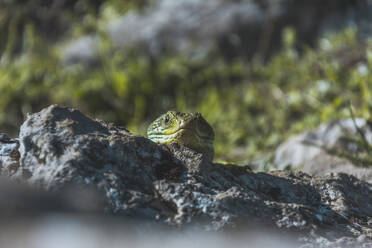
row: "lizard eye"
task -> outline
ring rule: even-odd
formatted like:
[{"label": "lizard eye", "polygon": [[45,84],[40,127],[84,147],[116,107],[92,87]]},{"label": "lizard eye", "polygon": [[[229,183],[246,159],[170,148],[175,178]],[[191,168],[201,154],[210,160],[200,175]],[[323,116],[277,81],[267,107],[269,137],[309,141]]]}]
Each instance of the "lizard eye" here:
[{"label": "lizard eye", "polygon": [[164,120],[164,123],[167,124],[168,123],[170,119],[169,120],[169,116],[166,116]]}]

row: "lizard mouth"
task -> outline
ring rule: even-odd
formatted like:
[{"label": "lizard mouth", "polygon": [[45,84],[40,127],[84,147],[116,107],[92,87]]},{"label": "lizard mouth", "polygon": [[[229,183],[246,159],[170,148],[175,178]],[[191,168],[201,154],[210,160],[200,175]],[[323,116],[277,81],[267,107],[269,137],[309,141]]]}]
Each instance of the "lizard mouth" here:
[{"label": "lizard mouth", "polygon": [[205,140],[214,140],[206,135],[204,135],[197,130],[189,128],[181,128],[177,130],[173,133],[191,132],[190,133],[196,136],[200,139]]},{"label": "lizard mouth", "polygon": [[201,134],[196,130],[188,128],[180,128],[171,133],[162,133],[160,132],[149,134],[149,138],[158,142],[170,142],[173,140],[179,139],[179,138],[188,136],[190,137],[195,136],[199,141],[203,141],[203,143],[213,144],[213,138],[211,138],[207,136]]}]

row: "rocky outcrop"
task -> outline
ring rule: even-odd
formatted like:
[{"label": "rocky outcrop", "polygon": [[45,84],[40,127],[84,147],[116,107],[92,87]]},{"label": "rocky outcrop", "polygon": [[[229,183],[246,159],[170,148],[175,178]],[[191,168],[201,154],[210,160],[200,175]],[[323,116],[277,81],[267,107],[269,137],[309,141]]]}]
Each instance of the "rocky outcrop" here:
[{"label": "rocky outcrop", "polygon": [[[248,0],[244,1],[226,0],[158,0],[141,12],[130,11],[122,17],[108,24],[105,29],[115,48],[128,47],[139,47],[142,52],[153,57],[170,53],[178,53],[188,56],[204,57],[209,51],[217,50],[229,59],[236,57],[250,58],[255,55],[265,58],[281,46],[283,28],[290,26],[296,30],[298,44],[301,48],[302,44],[312,45],[319,38],[319,34],[325,31],[343,28],[352,23],[359,29],[360,33],[368,37],[372,32],[370,25],[372,9],[372,5],[366,0],[296,1],[287,0],[271,1],[264,1]],[[88,36],[78,39],[67,46],[63,53],[62,59],[66,65],[81,62],[93,62],[99,51],[99,38],[94,36]]]},{"label": "rocky outcrop", "polygon": [[158,145],[143,137],[134,135],[123,128],[88,118],[77,110],[52,105],[38,113],[30,115],[20,128],[19,143],[19,169],[10,177],[19,181],[24,181],[44,191],[57,193],[72,188],[89,188],[104,198],[104,213],[111,215],[118,215],[178,227],[192,226],[203,229],[214,230],[238,229],[248,227],[254,230],[257,226],[283,233],[295,233],[301,237],[301,242],[310,245],[324,243],[324,247],[330,247],[341,240],[352,246],[357,246],[363,243],[372,245],[372,185],[344,173],[324,176],[310,176],[301,172],[277,171],[266,173],[254,173],[249,168],[232,165],[225,165],[212,163],[200,154],[176,144],[168,145]]},{"label": "rocky outcrop", "polygon": [[[336,120],[327,124],[323,125],[316,130],[303,133],[291,138],[280,146],[277,149],[274,162],[277,169],[284,169],[299,170],[314,175],[324,175],[331,172],[341,172],[353,175],[372,184],[372,161],[370,162],[363,160],[363,156],[366,152],[362,140],[364,139],[370,145],[372,145],[372,127],[370,123],[363,119],[357,118],[355,122],[351,119]],[[364,137],[361,136],[361,132]]]}]

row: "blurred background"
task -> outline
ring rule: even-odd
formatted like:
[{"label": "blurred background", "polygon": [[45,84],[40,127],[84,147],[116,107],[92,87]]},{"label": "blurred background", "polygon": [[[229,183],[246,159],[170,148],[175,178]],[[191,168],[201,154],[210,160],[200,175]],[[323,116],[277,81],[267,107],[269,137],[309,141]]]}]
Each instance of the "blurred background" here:
[{"label": "blurred background", "polygon": [[270,158],[271,152],[290,135],[314,128],[330,120],[349,116],[350,102],[355,109],[356,115],[369,119],[372,100],[370,95],[372,58],[372,2],[368,0],[318,0],[308,1],[276,0],[94,0],[0,0],[0,131],[17,138],[20,126],[29,112],[36,112],[51,104],[58,104],[77,108],[87,115],[126,127],[134,134],[145,135],[148,124],[161,114],[169,110],[189,112],[201,112],[215,130],[216,136],[215,144],[216,160],[243,163],[262,157]]}]

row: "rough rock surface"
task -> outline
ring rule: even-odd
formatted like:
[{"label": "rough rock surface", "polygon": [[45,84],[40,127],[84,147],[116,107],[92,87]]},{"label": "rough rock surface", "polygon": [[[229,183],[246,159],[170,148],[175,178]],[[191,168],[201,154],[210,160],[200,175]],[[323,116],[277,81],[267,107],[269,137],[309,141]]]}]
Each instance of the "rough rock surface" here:
[{"label": "rough rock surface", "polygon": [[292,170],[299,170],[314,175],[324,175],[330,172],[341,172],[353,175],[372,184],[372,165],[363,167],[361,161],[354,160],[342,155],[342,153],[351,155],[355,158],[361,157],[363,150],[362,144],[355,141],[352,139],[360,136],[355,125],[356,124],[364,136],[369,145],[372,145],[372,127],[370,123],[363,119],[357,118],[355,122],[351,119],[347,119],[337,120],[323,125],[316,130],[303,133],[291,138],[277,148],[276,155],[274,162],[278,169],[290,168]]},{"label": "rough rock surface", "polygon": [[349,246],[372,245],[372,185],[345,174],[333,174],[321,177],[312,177],[301,172],[278,171],[267,173],[255,173],[242,166],[213,164],[200,154],[179,145],[158,145],[143,137],[134,135],[124,129],[99,121],[90,119],[77,110],[52,105],[38,113],[30,115],[21,127],[19,137],[20,167],[11,177],[18,180],[23,180],[41,189],[50,192],[59,192],[72,187],[92,188],[104,197],[106,214],[126,216],[139,220],[148,220],[172,226],[181,227],[192,226],[209,230],[222,230],[249,227],[254,230],[258,226],[278,230],[283,233],[295,233],[301,237],[301,242],[309,247],[337,247],[338,243],[343,242]]},{"label": "rough rock surface", "polygon": [[[243,1],[229,0],[159,0],[141,12],[131,11],[124,16],[108,24],[106,28],[108,35],[116,47],[138,46],[152,56],[156,56],[171,52],[178,52],[190,56],[202,56],[213,49],[217,49],[228,58],[239,56],[250,58],[254,55],[265,57],[280,47],[282,32],[283,28],[290,26],[296,29],[298,44],[313,44],[320,34],[327,30],[336,30],[351,24],[359,28],[361,34],[368,35],[372,34],[370,22],[372,6],[367,0],[294,1],[290,0],[266,1],[247,0]],[[79,62],[93,62],[99,48],[99,39],[94,36],[85,36],[69,44],[64,51],[63,60],[67,65]]]},{"label": "rough rock surface", "polygon": [[12,139],[5,134],[0,133],[0,174],[3,175],[9,176],[13,174],[18,170],[19,166],[19,141],[16,139]]}]

